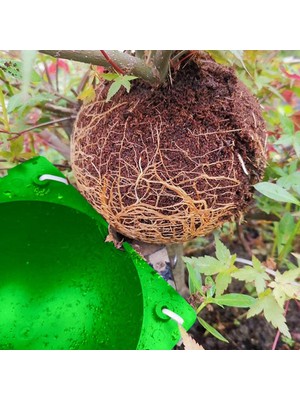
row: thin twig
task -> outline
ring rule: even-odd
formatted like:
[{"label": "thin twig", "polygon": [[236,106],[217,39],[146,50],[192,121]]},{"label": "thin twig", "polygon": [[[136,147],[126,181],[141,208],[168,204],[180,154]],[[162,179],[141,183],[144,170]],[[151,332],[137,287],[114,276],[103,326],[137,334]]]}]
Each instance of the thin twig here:
[{"label": "thin twig", "polygon": [[124,75],[125,74],[123,70],[112,60],[104,50],[100,50],[100,51],[105,58],[108,62],[115,70],[117,72],[120,74]]},{"label": "thin twig", "polygon": [[68,116],[70,117],[66,117],[58,119],[40,124],[36,125],[26,129],[19,132],[10,132],[6,130],[0,130],[1,133],[3,133],[11,135],[16,135],[12,138],[8,139],[9,140],[13,140],[21,135],[33,130],[41,128],[63,122],[71,119],[75,119],[75,116]]},{"label": "thin twig", "polygon": [[[280,336],[281,334],[280,330],[278,329],[272,346],[271,350],[275,350]],[[288,309],[290,300],[287,300],[285,307],[284,316],[286,316]]]},{"label": "thin twig", "polygon": [[52,89],[54,90],[54,88],[53,83],[48,70],[48,67],[45,61],[43,61],[44,68],[47,79]]},{"label": "thin twig", "polygon": [[56,90],[59,94],[59,84],[58,80],[59,64],[59,58],[57,58],[56,63]]},{"label": "thin twig", "polygon": [[78,94],[79,92],[80,94],[86,85],[88,81],[90,73],[90,70],[88,70],[84,75],[79,84],[77,90]]}]

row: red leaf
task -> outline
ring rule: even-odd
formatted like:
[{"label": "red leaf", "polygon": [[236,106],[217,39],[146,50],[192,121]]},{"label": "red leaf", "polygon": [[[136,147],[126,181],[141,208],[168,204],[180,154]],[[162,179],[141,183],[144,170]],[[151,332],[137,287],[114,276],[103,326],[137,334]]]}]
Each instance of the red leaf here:
[{"label": "red leaf", "polygon": [[286,89],[288,90],[285,90],[281,93],[287,103],[289,104],[293,103],[294,98],[294,94],[293,91]]},{"label": "red leaf", "polygon": [[70,71],[68,64],[64,61],[60,59],[58,59],[57,62],[52,62],[48,68],[48,72],[51,76],[52,75],[56,73],[56,65],[58,62],[58,68],[62,69],[67,73],[71,72]]},{"label": "red leaf", "polygon": [[102,66],[98,66],[97,68],[97,72],[102,73],[104,73],[105,68]]},{"label": "red leaf", "polygon": [[288,72],[285,68],[281,66],[280,68],[283,73],[288,77],[291,79],[298,80],[300,80],[300,75],[292,73],[292,74]]}]

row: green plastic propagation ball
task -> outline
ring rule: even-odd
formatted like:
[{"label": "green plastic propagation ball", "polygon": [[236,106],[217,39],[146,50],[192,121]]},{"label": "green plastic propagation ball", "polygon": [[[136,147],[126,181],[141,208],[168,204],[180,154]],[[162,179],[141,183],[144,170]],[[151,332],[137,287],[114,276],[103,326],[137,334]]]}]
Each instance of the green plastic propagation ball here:
[{"label": "green plastic propagation ball", "polygon": [[123,250],[116,249],[113,244],[105,242],[108,232],[106,222],[52,164],[42,157],[37,157],[10,170],[8,175],[0,180],[0,219],[1,223],[0,246],[0,349],[172,349],[180,338],[177,322],[163,313],[162,309],[168,309],[182,317],[184,329],[189,329],[197,317],[192,307],[126,243]]}]

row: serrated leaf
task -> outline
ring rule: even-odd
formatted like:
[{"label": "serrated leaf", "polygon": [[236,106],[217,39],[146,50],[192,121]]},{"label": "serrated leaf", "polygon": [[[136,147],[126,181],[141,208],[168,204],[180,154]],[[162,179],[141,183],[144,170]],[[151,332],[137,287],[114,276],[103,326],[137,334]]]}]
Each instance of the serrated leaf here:
[{"label": "serrated leaf", "polygon": [[215,258],[210,256],[205,256],[203,257],[198,257],[199,263],[197,267],[199,272],[203,273],[206,275],[213,275],[218,273],[222,271],[228,267]]},{"label": "serrated leaf", "polygon": [[206,275],[213,275],[220,272],[225,269],[227,268],[227,267],[223,265],[220,261],[213,257],[209,256],[206,256],[202,257],[183,257],[183,259],[185,263],[189,263],[195,270]]},{"label": "serrated leaf", "polygon": [[228,267],[230,262],[231,256],[230,252],[226,246],[216,237],[215,239],[216,249],[216,256],[218,260],[225,264],[228,264]]},{"label": "serrated leaf", "polygon": [[286,300],[291,299],[298,298],[300,295],[300,287],[295,281],[300,275],[300,268],[295,268],[295,269],[287,271],[282,274],[278,271],[276,273],[275,281],[270,283],[269,286],[273,288],[273,294],[280,307],[283,308]]},{"label": "serrated leaf", "polygon": [[265,290],[266,286],[266,281],[270,279],[268,275],[265,271],[260,262],[254,255],[252,258],[253,267],[249,266],[246,266],[233,273],[232,274],[233,277],[241,281],[245,281],[247,283],[254,283],[256,290],[258,294],[262,293]]},{"label": "serrated leaf", "polygon": [[204,348],[195,341],[179,323],[178,326],[181,336],[185,350],[204,350]]},{"label": "serrated leaf", "polygon": [[213,327],[201,318],[199,317],[197,317],[198,320],[201,325],[210,333],[219,340],[224,342],[229,343],[227,339],[219,332]]},{"label": "serrated leaf", "polygon": [[223,294],[228,287],[232,280],[232,277],[230,273],[226,271],[219,273],[216,278],[216,295],[217,297]]},{"label": "serrated leaf", "polygon": [[266,319],[269,322],[282,333],[286,336],[290,338],[291,336],[288,329],[284,315],[284,310],[280,307],[272,293],[266,292],[270,294],[259,297],[251,307],[247,314],[247,318],[257,315],[263,312]]},{"label": "serrated leaf", "polygon": [[294,283],[295,280],[299,277],[300,277],[300,268],[294,268],[296,269],[286,271],[277,279],[275,279],[279,282],[286,283]]},{"label": "serrated leaf", "polygon": [[285,189],[276,184],[268,182],[261,182],[255,185],[254,184],[255,189],[264,195],[270,198],[279,202],[285,202],[292,203],[298,205],[300,205],[300,201],[295,197],[292,195]]},{"label": "serrated leaf", "polygon": [[219,304],[226,306],[236,307],[241,308],[245,308],[249,307],[255,303],[256,299],[248,295],[241,294],[235,293],[229,293],[231,294],[227,294],[220,296],[214,298],[214,301]]}]

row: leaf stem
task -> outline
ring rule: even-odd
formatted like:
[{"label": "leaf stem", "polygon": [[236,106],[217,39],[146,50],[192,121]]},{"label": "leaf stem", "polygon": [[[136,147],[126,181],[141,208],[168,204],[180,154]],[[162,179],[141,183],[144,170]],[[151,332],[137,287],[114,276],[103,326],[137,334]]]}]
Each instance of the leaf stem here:
[{"label": "leaf stem", "polygon": [[[273,343],[272,346],[271,350],[275,350],[280,336],[281,334],[280,330],[278,329]],[[285,307],[284,313],[284,317],[286,316],[288,309],[290,300],[287,300]]]},{"label": "leaf stem", "polygon": [[112,60],[111,59],[106,52],[107,51],[101,50],[100,51],[105,58],[109,63],[115,70],[118,73],[122,75],[124,75],[125,74],[123,70]]}]

